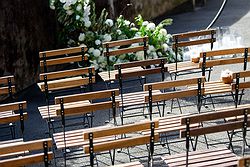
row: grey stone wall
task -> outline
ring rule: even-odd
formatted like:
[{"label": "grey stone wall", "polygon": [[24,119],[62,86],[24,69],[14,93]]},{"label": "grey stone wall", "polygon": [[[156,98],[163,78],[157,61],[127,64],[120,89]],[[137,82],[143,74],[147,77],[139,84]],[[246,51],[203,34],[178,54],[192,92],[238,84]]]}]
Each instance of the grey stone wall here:
[{"label": "grey stone wall", "polygon": [[15,76],[17,88],[19,90],[23,89],[36,82],[38,78],[38,71],[39,61],[38,52],[42,50],[52,49],[55,45],[55,18],[52,10],[49,9],[49,4],[48,0],[1,0],[0,3],[1,10],[0,11],[0,76],[12,74]]}]

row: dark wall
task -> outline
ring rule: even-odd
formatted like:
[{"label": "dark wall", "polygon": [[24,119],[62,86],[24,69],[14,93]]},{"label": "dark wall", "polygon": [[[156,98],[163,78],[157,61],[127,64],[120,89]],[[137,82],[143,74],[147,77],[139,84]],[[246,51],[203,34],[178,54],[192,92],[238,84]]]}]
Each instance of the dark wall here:
[{"label": "dark wall", "polygon": [[0,13],[0,76],[14,74],[18,90],[23,89],[36,82],[38,78],[38,73],[39,59],[38,55],[39,51],[50,49],[54,48],[55,44],[55,19],[53,11],[49,7],[48,0],[0,0],[0,5],[1,8]]}]

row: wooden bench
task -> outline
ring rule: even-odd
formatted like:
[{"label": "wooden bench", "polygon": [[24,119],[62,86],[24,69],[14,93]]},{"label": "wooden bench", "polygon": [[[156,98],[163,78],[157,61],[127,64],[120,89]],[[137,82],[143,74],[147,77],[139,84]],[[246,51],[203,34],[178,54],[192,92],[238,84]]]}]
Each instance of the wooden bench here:
[{"label": "wooden bench", "polygon": [[[237,129],[243,129],[243,146],[245,149],[245,140],[247,127],[250,126],[250,120],[247,119],[248,115],[250,112],[250,107],[245,107],[247,108],[242,108],[238,109],[236,108],[225,110],[214,112],[199,114],[185,117],[181,119],[181,125],[185,125],[187,129],[180,131],[180,137],[186,137],[186,153],[182,153],[170,156],[163,157],[163,159],[169,167],[174,166],[221,166],[219,165],[228,166],[237,166],[237,159],[236,155],[226,148],[218,148],[214,150],[213,149],[209,150],[197,151],[189,152],[189,148],[190,146],[189,142],[191,137],[197,137],[201,135],[204,135],[221,132],[234,130]],[[205,126],[200,126],[196,128],[191,128],[190,125],[193,124],[200,123],[204,124],[206,122],[219,120],[224,119],[228,117],[239,116],[244,114],[244,119],[239,121],[226,122],[220,121],[215,125],[213,124],[208,124]]]},{"label": "wooden bench", "polygon": [[[0,100],[2,100],[6,98],[9,97],[12,99],[13,97],[13,93],[15,93],[16,92],[14,82],[15,84],[14,80],[14,76],[10,75],[12,76],[8,76],[0,77]],[[6,96],[7,94],[7,97]]]},{"label": "wooden bench", "polygon": [[[136,146],[140,145],[149,144],[149,151],[148,162],[151,167],[153,165],[154,143],[154,142],[159,140],[159,135],[154,132],[154,129],[158,127],[158,125],[159,125],[157,121],[142,121],[142,122],[131,124],[123,125],[105,129],[99,130],[98,129],[93,131],[87,132],[84,133],[84,140],[88,140],[89,141],[89,145],[88,146],[84,146],[84,150],[85,154],[89,154],[90,156],[90,165],[94,167],[94,154],[96,153],[123,148],[133,147]],[[129,135],[129,134],[143,131],[148,129],[152,130],[150,135]],[[106,140],[100,141],[101,138],[108,138],[112,136],[116,136],[114,140],[104,141]],[[115,158],[115,154],[113,154],[113,158],[111,160],[113,166],[114,164]],[[118,137],[125,135],[126,133],[126,137]]]},{"label": "wooden bench", "polygon": [[53,153],[50,151],[52,146],[52,139],[42,139],[38,140],[24,142],[22,141],[13,143],[9,143],[1,144],[0,147],[0,167],[19,166],[24,166],[44,162],[44,166],[49,166],[49,160],[50,162],[53,158]]},{"label": "wooden bench", "polygon": [[[149,112],[152,113],[153,111],[153,103],[158,102],[163,102],[165,103],[166,100],[172,100],[176,98],[178,99],[181,98],[188,97],[197,96],[197,100],[198,104],[197,103],[198,112],[200,112],[202,101],[202,97],[204,93],[204,88],[202,88],[202,82],[203,84],[205,80],[204,76],[199,78],[181,79],[180,80],[168,81],[158,82],[147,84],[144,85],[144,91],[148,93],[144,97],[145,102],[149,104]],[[191,89],[187,89],[176,90],[177,87],[186,87],[189,85],[196,85]],[[159,90],[162,92],[158,93],[153,93],[154,90]],[[163,115],[164,117],[164,111],[165,105],[164,103],[163,110],[162,116]],[[174,89],[171,91],[166,91],[166,89]],[[180,107],[180,112],[182,113],[181,109]],[[172,105],[171,107],[171,112],[172,110]]]},{"label": "wooden bench", "polygon": [[[120,95],[121,96],[117,97],[121,102],[120,104],[120,108],[122,109],[121,113],[122,123],[123,125],[123,118],[124,118],[129,115],[129,117],[134,116],[130,114],[124,115],[125,111],[130,109],[128,107],[134,106],[138,107],[140,105],[145,105],[144,99],[145,93],[143,90],[143,83],[137,84],[135,83],[131,85],[131,83],[125,84],[125,81],[136,77],[145,77],[149,75],[156,74],[160,74],[161,78],[160,80],[162,81],[165,79],[165,75],[167,71],[167,68],[163,66],[166,62],[166,58],[160,58],[156,59],[151,59],[139,61],[130,62],[126,63],[115,64],[115,69],[117,69],[119,74],[115,74],[115,79],[119,81],[119,85]],[[132,71],[126,71],[122,69],[133,68],[135,67],[139,67],[141,69]],[[138,117],[138,113],[134,115]],[[147,79],[148,78],[145,78],[145,84]],[[160,91],[156,91],[154,92],[158,92]]]},{"label": "wooden bench", "polygon": [[[41,72],[39,76],[41,82],[37,83],[42,92],[44,92],[48,100],[49,91],[54,91],[66,89],[79,87],[80,88],[83,86],[94,83],[95,79],[94,75],[95,71],[94,67],[77,67],[80,65],[72,65],[74,63],[83,63],[83,65],[86,65],[87,58],[84,54],[87,49],[84,45],[81,47],[77,47],[69,48],[54,50],[39,52],[40,62],[40,68]],[[55,70],[61,68],[67,66],[65,65],[69,65],[74,66],[70,69],[62,70]]]},{"label": "wooden bench", "polygon": [[[117,63],[115,62],[111,62],[110,57],[113,56],[117,56],[115,57],[119,58],[118,56],[130,53],[142,51],[143,53],[143,59],[146,59],[147,57],[147,51],[148,47],[147,40],[148,42],[148,37],[141,37],[137,38],[129,39],[115,41],[107,42],[103,44],[103,48],[105,49],[104,54],[104,55],[107,60],[107,71],[100,72],[99,74],[101,78],[106,82],[104,83],[111,84],[109,83],[116,80],[115,75],[118,74],[118,70],[114,70],[113,68],[113,64]],[[132,68],[127,68],[123,70],[127,72],[132,71],[136,71],[141,69],[141,67],[134,67]],[[138,59],[135,55],[133,60],[137,60]]]},{"label": "wooden bench", "polygon": [[[180,74],[181,73],[186,74],[192,72],[199,69],[199,64],[191,61],[179,62],[178,61],[178,53],[180,49],[181,48],[190,46],[206,44],[210,44],[211,51],[213,49],[213,45],[216,40],[214,36],[216,34],[216,30],[212,29],[210,30],[204,30],[191,32],[187,32],[178,34],[173,34],[173,49],[175,53],[175,62],[166,65],[170,74],[170,76],[175,75],[175,80],[176,78],[176,76]],[[189,38],[196,38],[189,41],[184,39],[188,39]]]},{"label": "wooden bench", "polygon": [[25,110],[27,107],[26,101],[20,101],[22,102],[17,102],[5,104],[1,104],[0,107],[0,123],[1,125],[8,124],[8,126],[6,126],[10,128],[12,138],[15,138],[15,122],[19,121],[20,122],[20,126],[21,134],[23,137],[24,127],[24,120],[27,119],[27,112],[25,112]]},{"label": "wooden bench", "polygon": [[126,163],[122,164],[114,165],[111,167],[144,167],[139,161],[135,161],[135,162]]},{"label": "wooden bench", "polygon": [[239,158],[238,163],[238,167],[250,167],[250,156],[247,156]]}]

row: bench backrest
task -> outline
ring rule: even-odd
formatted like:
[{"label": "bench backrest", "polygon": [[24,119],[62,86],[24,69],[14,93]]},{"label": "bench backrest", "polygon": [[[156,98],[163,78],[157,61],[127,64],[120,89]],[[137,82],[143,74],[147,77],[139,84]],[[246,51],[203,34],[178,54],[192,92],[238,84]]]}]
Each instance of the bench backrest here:
[{"label": "bench backrest", "polygon": [[[49,161],[51,161],[53,157],[52,150],[51,152],[52,143],[52,139],[40,139],[42,140],[38,140],[23,142],[12,143],[0,145],[0,155],[14,154],[15,156],[5,156],[5,159],[1,160],[0,161],[0,166],[2,167],[17,166],[23,166],[44,162],[45,167],[49,166]],[[16,156],[16,153],[19,153],[20,156]]]},{"label": "bench backrest", "polygon": [[[147,91],[148,91],[148,95],[145,96],[145,102],[148,103],[149,103],[149,108],[150,114],[152,111],[152,104],[153,102],[157,102],[174,99],[175,98],[182,98],[196,96],[198,97],[198,110],[200,113],[201,99],[201,98],[204,93],[204,89],[201,84],[205,82],[205,78],[203,77],[201,78],[195,78],[185,79],[170,81],[157,82],[144,85],[144,90]],[[179,87],[187,86],[191,85],[195,87],[183,90],[175,90],[176,87]],[[160,90],[163,92],[159,94],[152,94],[153,90]],[[166,89],[170,89],[168,88],[173,88],[173,90],[169,92],[165,92]]]},{"label": "bench backrest", "polygon": [[0,96],[3,95],[9,94],[8,95],[11,99],[13,95],[13,92],[14,94],[16,90],[15,89],[15,84],[14,86],[15,81],[14,80],[14,76],[3,76],[5,77],[0,77]]},{"label": "bench backrest", "polygon": [[[5,104],[1,104],[0,107],[0,124],[12,123],[18,121],[19,119],[20,123],[20,126],[22,134],[23,136],[24,128],[24,120],[27,119],[27,112],[25,112],[26,107],[27,109],[27,105],[26,101],[23,101],[19,102]],[[2,115],[4,116],[1,116]]]},{"label": "bench backrest", "polygon": [[[214,29],[210,29],[212,30],[204,30],[189,32],[181,33],[177,34],[173,34],[173,47],[172,45],[174,52],[175,50],[175,55],[176,69],[177,71],[177,63],[178,59],[177,59],[179,47],[185,47],[189,46],[205,44],[209,44],[210,42],[211,51],[213,48],[213,44],[216,40],[217,39],[213,36],[216,34],[216,30]],[[190,41],[188,40],[186,40],[190,38],[197,38]]]},{"label": "bench backrest", "polygon": [[[104,51],[104,55],[107,59],[107,68],[109,76],[110,79],[110,71],[112,67],[112,65],[110,61],[110,56],[119,56],[125,54],[132,53],[136,52],[143,51],[144,55],[143,55],[145,60],[147,56],[148,43],[147,45],[148,39],[148,37],[137,37],[139,38],[128,39],[113,41],[104,43],[103,45]],[[133,59],[136,60],[136,57]]]},{"label": "bench backrest", "polygon": [[[111,90],[107,90],[92,92],[80,94],[77,94],[65,96],[56,97],[55,99],[55,103],[60,105],[60,109],[57,109],[56,113],[57,115],[62,117],[62,122],[64,127],[65,125],[65,116],[76,115],[81,115],[86,113],[98,111],[99,110],[112,109],[113,113],[113,117],[115,118],[116,114],[116,110],[119,106],[119,102],[115,100],[115,96],[119,96],[119,90],[117,89],[113,89]],[[65,107],[64,104],[67,103],[77,102],[78,101],[90,101],[90,103],[85,105],[79,105],[81,106],[76,105]],[[103,102],[98,102],[92,103],[93,100],[104,99],[108,99],[106,98],[112,99],[107,101],[107,100]]]},{"label": "bench backrest", "polygon": [[[202,60],[203,61],[199,63],[199,67],[202,68],[202,76],[206,76],[205,75],[206,68],[216,66],[232,64],[241,63],[243,64],[243,69],[241,70],[246,70],[247,68],[247,62],[250,61],[250,59],[248,56],[248,51],[250,48],[234,48],[232,49],[217,50],[215,51],[202,52],[200,53],[200,57]],[[234,55],[237,54],[242,54],[245,56],[239,57],[232,57],[234,58],[226,57],[222,57],[225,56],[230,55]],[[206,59],[209,58],[211,59]]]},{"label": "bench backrest", "polygon": [[[154,120],[156,121],[144,121],[137,123],[130,124],[112,127],[106,128],[108,129],[103,129],[90,132],[84,133],[83,138],[84,136],[84,140],[89,140],[89,145],[84,147],[84,150],[85,154],[90,154],[90,158],[91,166],[93,163],[94,153],[96,153],[114,149],[124,148],[136,146],[146,144],[150,144],[150,154],[152,157],[153,153],[154,142],[159,140],[159,134],[156,134],[154,130],[159,127],[159,123],[158,120]],[[151,131],[150,135],[129,136],[130,133],[137,133],[145,130],[149,130]],[[98,139],[103,138],[113,137],[115,136],[117,137],[113,140],[99,142]],[[124,138],[119,138],[123,135],[126,134],[128,135]]]},{"label": "bench backrest", "polygon": [[245,157],[241,157],[238,161],[238,166],[236,167],[250,167],[250,156],[243,156]]},{"label": "bench backrest", "polygon": [[[39,52],[40,62],[40,68],[41,72],[39,78],[39,79],[45,83],[41,86],[41,90],[46,92],[56,90],[78,87],[94,83],[95,79],[94,75],[95,71],[94,67],[82,67],[74,66],[70,68],[72,69],[62,70],[55,70],[58,69],[58,65],[64,66],[68,65],[67,69],[69,65],[72,66],[72,63],[82,63],[83,66],[88,66],[87,61],[88,57],[83,54],[87,51],[87,46],[81,46],[79,47],[75,47],[62,49],[54,50]],[[82,79],[65,80],[64,82],[57,83],[50,82],[48,85],[48,81],[60,79],[65,78],[75,77],[77,76],[82,77]]]}]

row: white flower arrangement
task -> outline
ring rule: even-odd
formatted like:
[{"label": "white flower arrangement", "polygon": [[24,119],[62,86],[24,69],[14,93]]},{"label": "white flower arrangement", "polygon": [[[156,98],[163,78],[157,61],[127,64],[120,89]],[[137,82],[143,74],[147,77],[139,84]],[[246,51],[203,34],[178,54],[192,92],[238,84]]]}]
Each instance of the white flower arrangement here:
[{"label": "white flower arrangement", "polygon": [[[169,45],[171,36],[164,27],[171,24],[171,19],[167,19],[156,25],[153,23],[148,21],[144,21],[140,15],[136,18],[134,23],[125,19],[122,15],[115,20],[107,18],[107,11],[103,10],[100,16],[97,17],[95,13],[95,4],[93,0],[50,0],[50,8],[55,10],[59,22],[63,27],[58,41],[61,41],[69,47],[78,46],[84,44],[89,48],[86,54],[91,65],[95,66],[96,70],[102,71],[103,70],[107,70],[107,62],[103,54],[102,44],[109,41],[127,39],[148,36],[149,40],[149,46],[147,58],[167,57],[170,62],[175,55]],[[110,59],[110,65],[136,60],[144,60],[144,51],[121,55],[119,57],[113,56]],[[129,46],[132,47],[139,46],[138,44]],[[113,49],[117,49],[115,46]]]},{"label": "white flower arrangement", "polygon": [[198,63],[200,60],[200,54],[199,56],[198,52],[194,52],[196,53],[189,53],[191,54],[190,57],[191,61],[195,63]]},{"label": "white flower arrangement", "polygon": [[221,77],[220,77],[222,82],[224,82],[226,84],[230,84],[232,82],[233,78],[232,73],[233,75],[232,71],[229,70],[229,69],[225,69],[227,70],[221,71]]}]

